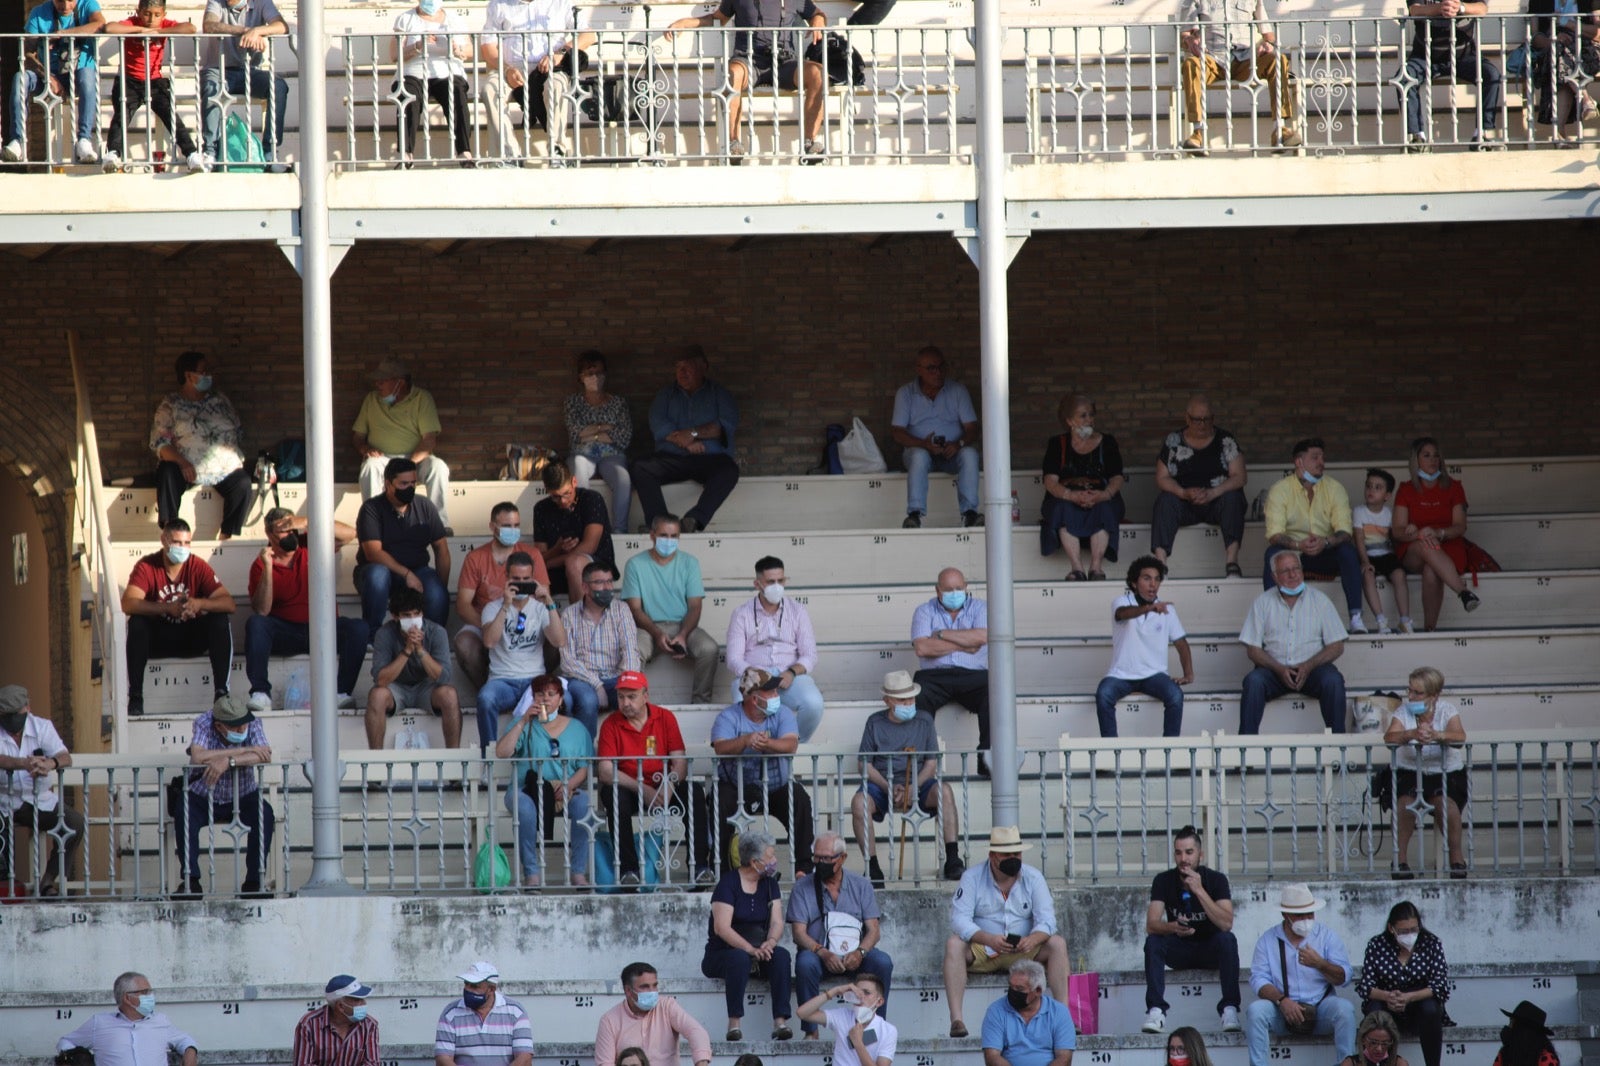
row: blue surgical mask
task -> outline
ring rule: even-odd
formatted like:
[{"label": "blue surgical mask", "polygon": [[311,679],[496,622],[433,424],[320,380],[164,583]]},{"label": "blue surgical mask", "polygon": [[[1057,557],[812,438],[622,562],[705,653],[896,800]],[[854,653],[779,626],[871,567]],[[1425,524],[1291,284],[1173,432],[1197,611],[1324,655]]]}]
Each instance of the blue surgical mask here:
[{"label": "blue surgical mask", "polygon": [[368,1008],[366,1004],[362,1004],[352,1008],[350,1017],[353,1022],[360,1022],[365,1020],[368,1015]]},{"label": "blue surgical mask", "polygon": [[152,993],[146,993],[140,995],[137,1002],[136,1009],[140,1015],[147,1018],[152,1017],[156,1010],[156,996]]},{"label": "blue surgical mask", "polygon": [[1315,485],[1319,483],[1322,477],[1313,475],[1308,472],[1302,472],[1300,476],[1304,482],[1311,485]]},{"label": "blue surgical mask", "polygon": [[1425,481],[1431,483],[1438,481],[1443,474],[1442,470],[1430,473],[1418,469],[1418,476]]},{"label": "blue surgical mask", "polygon": [[765,699],[763,706],[763,711],[766,716],[770,717],[778,714],[782,706],[781,697],[775,696],[771,696]]},{"label": "blue surgical mask", "polygon": [[429,16],[436,14],[440,6],[439,0],[419,0],[418,9],[421,14]]},{"label": "blue surgical mask", "polygon": [[1404,705],[1406,710],[1413,715],[1420,715],[1426,713],[1427,709],[1427,704],[1423,701],[1407,701]]},{"label": "blue surgical mask", "polygon": [[657,537],[654,541],[654,546],[657,553],[664,557],[671,557],[678,549],[679,542],[677,538]]},{"label": "blue surgical mask", "polygon": [[190,558],[191,550],[188,545],[170,545],[164,551],[169,562],[174,565],[182,565]]},{"label": "blue surgical mask", "polygon": [[902,722],[908,722],[914,719],[917,712],[915,703],[902,705],[898,704],[893,706],[892,713],[895,720]]},{"label": "blue surgical mask", "polygon": [[962,589],[948,590],[941,593],[939,598],[942,606],[949,610],[958,610],[965,605],[967,597],[966,591]]},{"label": "blue surgical mask", "polygon": [[382,403],[386,406],[391,406],[395,404],[398,398],[398,393],[393,393],[382,396],[381,399]]},{"label": "blue surgical mask", "polygon": [[1293,597],[1297,597],[1301,595],[1305,589],[1305,584],[1302,580],[1300,584],[1290,587],[1279,586],[1278,592],[1286,596]]},{"label": "blue surgical mask", "polygon": [[485,993],[474,992],[469,990],[464,990],[462,998],[464,1005],[470,1009],[475,1010],[482,1008],[488,1001],[488,995]]},{"label": "blue surgical mask", "polygon": [[636,995],[636,1005],[640,1010],[647,1011],[652,1010],[658,1005],[659,999],[659,990],[640,991]]},{"label": "blue surgical mask", "polygon": [[214,382],[213,377],[208,374],[197,376],[195,384],[196,390],[202,393],[206,393],[212,390]]},{"label": "blue surgical mask", "polygon": [[227,740],[230,744],[242,744],[248,739],[249,733],[247,728],[246,731],[236,732],[225,730],[224,735]]},{"label": "blue surgical mask", "polygon": [[498,526],[495,531],[496,539],[500,545],[508,547],[518,544],[521,534],[520,526]]}]

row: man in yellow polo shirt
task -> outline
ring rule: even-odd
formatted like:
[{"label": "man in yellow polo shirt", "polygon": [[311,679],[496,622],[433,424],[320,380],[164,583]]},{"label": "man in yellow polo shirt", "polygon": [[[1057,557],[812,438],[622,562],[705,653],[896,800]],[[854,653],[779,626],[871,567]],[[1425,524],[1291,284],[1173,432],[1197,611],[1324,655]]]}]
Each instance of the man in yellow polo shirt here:
[{"label": "man in yellow polo shirt", "polygon": [[384,358],[373,371],[374,389],[365,396],[353,428],[355,446],[362,459],[360,482],[363,501],[384,493],[384,469],[391,458],[406,457],[418,464],[418,479],[449,533],[448,504],[449,466],[433,452],[441,427],[434,399],[428,391],[414,386],[408,367],[401,359],[392,356]]},{"label": "man in yellow polo shirt", "polygon": [[1362,616],[1362,564],[1353,541],[1351,508],[1345,488],[1332,478],[1325,478],[1324,443],[1320,437],[1298,440],[1291,451],[1295,470],[1270,488],[1265,507],[1267,546],[1264,559],[1263,584],[1267,590],[1275,586],[1271,559],[1282,550],[1299,551],[1305,573],[1338,578],[1342,586],[1350,620],[1350,633],[1367,633]]}]

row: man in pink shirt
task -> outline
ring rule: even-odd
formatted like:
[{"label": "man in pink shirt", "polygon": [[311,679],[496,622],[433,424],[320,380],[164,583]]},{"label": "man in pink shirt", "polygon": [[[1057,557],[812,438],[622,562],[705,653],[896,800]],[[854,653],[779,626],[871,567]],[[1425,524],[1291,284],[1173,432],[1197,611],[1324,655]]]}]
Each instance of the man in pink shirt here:
[{"label": "man in pink shirt", "polygon": [[621,979],[625,1000],[601,1016],[595,1040],[595,1066],[616,1066],[620,1050],[637,1048],[643,1050],[652,1066],[683,1066],[679,1051],[680,1037],[688,1041],[694,1066],[710,1066],[711,1046],[708,1032],[673,997],[660,997],[657,970],[646,962],[632,962],[622,970]]}]

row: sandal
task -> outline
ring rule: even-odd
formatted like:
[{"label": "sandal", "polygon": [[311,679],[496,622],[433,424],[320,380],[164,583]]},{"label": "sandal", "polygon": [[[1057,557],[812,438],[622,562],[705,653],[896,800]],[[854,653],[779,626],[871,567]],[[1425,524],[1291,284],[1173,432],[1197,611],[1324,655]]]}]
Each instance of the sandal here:
[{"label": "sandal", "polygon": [[1391,874],[1391,879],[1395,881],[1410,881],[1414,879],[1415,875],[1407,863],[1401,862]]},{"label": "sandal", "polygon": [[1228,563],[1225,568],[1225,578],[1237,577],[1242,578],[1243,574],[1240,564],[1236,563]]},{"label": "sandal", "polygon": [[1089,580],[1088,575],[1084,572],[1080,570],[1072,570],[1066,576],[1064,580],[1071,582],[1079,582]]},{"label": "sandal", "polygon": [[1468,876],[1468,867],[1466,863],[1462,862],[1451,862],[1449,877],[1453,880],[1465,880]]},{"label": "sandal", "polygon": [[1102,581],[1107,579],[1104,570],[1096,570],[1091,570],[1088,574],[1088,580],[1093,581]]}]

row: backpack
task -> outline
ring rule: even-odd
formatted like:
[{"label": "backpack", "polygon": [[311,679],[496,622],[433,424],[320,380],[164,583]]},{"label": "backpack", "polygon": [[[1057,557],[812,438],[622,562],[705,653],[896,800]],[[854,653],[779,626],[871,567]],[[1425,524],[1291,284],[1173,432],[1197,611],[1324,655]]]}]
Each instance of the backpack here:
[{"label": "backpack", "polygon": [[258,173],[264,172],[266,158],[262,142],[237,113],[231,112],[226,117],[224,143],[224,160],[231,172]]},{"label": "backpack", "polygon": [[844,34],[830,33],[821,41],[813,43],[806,50],[805,59],[823,65],[829,85],[849,84],[857,87],[865,85],[865,63],[858,50],[852,47]]}]

